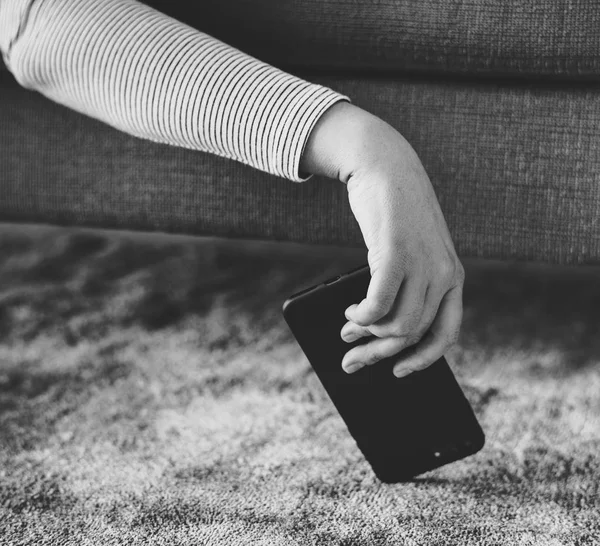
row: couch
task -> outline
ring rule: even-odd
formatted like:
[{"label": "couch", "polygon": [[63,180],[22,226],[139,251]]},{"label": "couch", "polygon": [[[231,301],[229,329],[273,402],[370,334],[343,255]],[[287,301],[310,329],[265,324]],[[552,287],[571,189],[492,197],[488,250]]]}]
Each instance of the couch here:
[{"label": "couch", "polygon": [[[433,184],[460,257],[539,261],[558,264],[598,264],[600,257],[600,3],[581,0],[263,0],[206,0],[195,2],[169,0],[146,3],[279,68],[347,94],[355,104],[378,115],[398,129],[417,151]],[[0,221],[276,240],[356,246],[364,245],[359,228],[351,213],[344,184],[317,176],[305,183],[290,182],[224,158],[138,139],[66,108],[18,85],[6,68],[0,69]]]}]

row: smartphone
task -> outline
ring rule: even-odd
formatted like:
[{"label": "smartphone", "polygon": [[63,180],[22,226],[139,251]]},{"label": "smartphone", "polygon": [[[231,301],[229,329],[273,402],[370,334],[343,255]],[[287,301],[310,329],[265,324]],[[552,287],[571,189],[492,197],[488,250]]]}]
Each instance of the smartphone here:
[{"label": "smartphone", "polygon": [[402,378],[396,378],[391,371],[398,358],[391,357],[347,375],[341,365],[344,354],[354,346],[370,341],[368,336],[349,344],[340,338],[340,330],[347,321],[344,314],[347,307],[362,300],[366,296],[370,278],[369,266],[365,265],[294,294],[283,305],[284,318],[359,448],[379,480],[386,483],[406,481],[425,472],[474,454],[484,446],[485,436],[469,402],[466,398],[445,358],[441,358],[427,368]]}]

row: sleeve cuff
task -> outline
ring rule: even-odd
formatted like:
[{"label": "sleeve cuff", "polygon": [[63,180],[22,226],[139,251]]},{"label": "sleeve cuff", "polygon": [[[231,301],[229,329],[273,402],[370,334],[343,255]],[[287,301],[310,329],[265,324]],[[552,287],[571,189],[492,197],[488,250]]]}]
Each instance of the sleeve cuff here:
[{"label": "sleeve cuff", "polygon": [[17,39],[23,28],[26,23],[27,15],[31,7],[31,0],[0,0],[0,51],[3,57],[4,63],[9,71],[11,70],[10,59],[10,54],[13,44]]},{"label": "sleeve cuff", "polygon": [[298,92],[297,96],[290,99],[289,116],[282,120],[279,130],[282,134],[275,154],[277,159],[275,174],[295,182],[305,182],[314,176],[312,175],[301,176],[299,165],[305,147],[312,130],[323,113],[334,104],[341,101],[351,102],[350,98],[321,85],[308,83],[308,87]]}]

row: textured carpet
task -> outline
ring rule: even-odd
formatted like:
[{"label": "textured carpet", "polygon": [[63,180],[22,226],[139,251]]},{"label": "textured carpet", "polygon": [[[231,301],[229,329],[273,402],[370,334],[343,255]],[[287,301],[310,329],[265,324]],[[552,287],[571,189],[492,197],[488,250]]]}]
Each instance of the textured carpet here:
[{"label": "textured carpet", "polygon": [[408,484],[383,485],[372,474],[281,317],[281,303],[291,292],[365,262],[363,251],[295,245],[40,227],[0,226],[0,544],[175,544],[274,545],[438,545],[588,545],[600,543],[599,459],[600,437],[600,267],[574,268],[488,261],[463,261],[467,272],[464,319],[459,343],[446,355],[487,433],[487,446],[477,455],[428,473]]}]

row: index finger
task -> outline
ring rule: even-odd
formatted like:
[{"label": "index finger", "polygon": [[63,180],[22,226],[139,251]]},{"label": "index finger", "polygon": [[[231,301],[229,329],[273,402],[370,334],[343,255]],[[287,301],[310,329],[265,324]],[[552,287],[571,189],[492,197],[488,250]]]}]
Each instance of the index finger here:
[{"label": "index finger", "polygon": [[401,284],[404,278],[405,274],[396,260],[387,259],[383,262],[381,266],[377,266],[372,272],[372,276],[370,280],[366,297],[357,305],[353,305],[347,308],[345,315],[347,319],[361,326],[368,326],[384,317],[391,309],[396,298]]}]

